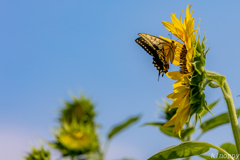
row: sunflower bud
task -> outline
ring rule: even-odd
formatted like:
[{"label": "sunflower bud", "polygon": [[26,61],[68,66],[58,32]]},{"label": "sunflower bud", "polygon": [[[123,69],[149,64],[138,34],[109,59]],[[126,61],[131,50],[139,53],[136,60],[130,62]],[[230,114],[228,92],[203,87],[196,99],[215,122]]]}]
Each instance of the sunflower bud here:
[{"label": "sunflower bud", "polygon": [[91,124],[79,123],[75,121],[74,118],[71,124],[65,123],[55,131],[55,135],[56,141],[52,143],[49,144],[56,149],[60,150],[64,157],[65,156],[74,156],[85,155],[91,153],[97,152],[99,148],[99,146],[98,139],[95,131]]}]

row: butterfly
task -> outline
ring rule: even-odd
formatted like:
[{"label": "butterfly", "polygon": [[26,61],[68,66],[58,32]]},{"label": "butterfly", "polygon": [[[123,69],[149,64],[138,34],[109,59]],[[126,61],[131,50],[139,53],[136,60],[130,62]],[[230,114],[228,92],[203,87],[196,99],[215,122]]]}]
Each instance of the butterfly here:
[{"label": "butterfly", "polygon": [[169,59],[171,63],[172,63],[174,59],[174,54],[176,47],[173,41],[166,39],[161,38],[148,34],[142,33],[140,33],[137,35],[141,36],[134,41],[141,46],[146,52],[152,56],[153,56],[153,63],[159,72],[158,79],[159,79],[161,72],[163,77],[164,73],[167,73],[169,68]]}]

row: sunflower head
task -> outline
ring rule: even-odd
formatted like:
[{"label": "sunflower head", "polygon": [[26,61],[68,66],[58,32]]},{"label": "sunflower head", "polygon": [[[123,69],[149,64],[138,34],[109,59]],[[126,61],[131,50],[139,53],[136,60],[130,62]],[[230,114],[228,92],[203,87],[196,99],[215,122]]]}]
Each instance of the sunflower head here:
[{"label": "sunflower head", "polygon": [[98,152],[99,148],[99,144],[97,136],[95,129],[91,124],[81,123],[77,122],[74,118],[71,124],[66,123],[66,122],[62,124],[62,126],[58,128],[55,132],[55,134],[56,142],[50,143],[51,146],[59,150],[60,150],[64,157],[65,156],[72,156],[83,155],[91,153]]},{"label": "sunflower head", "polygon": [[42,146],[38,149],[34,147],[32,147],[31,151],[28,155],[24,157],[26,160],[50,160],[51,155],[49,151],[44,149],[44,147]]},{"label": "sunflower head", "polygon": [[96,114],[94,109],[95,107],[94,105],[89,98],[87,98],[83,95],[82,94],[79,98],[75,97],[72,98],[72,102],[64,102],[64,107],[61,111],[60,114],[61,112],[60,119],[59,117],[60,122],[64,122],[70,124],[71,124],[73,116],[79,123],[80,121],[83,123],[93,123],[94,125],[94,119]]},{"label": "sunflower head", "polygon": [[191,18],[193,11],[189,12],[191,6],[188,5],[186,11],[186,16],[182,22],[182,13],[180,17],[180,20],[175,17],[175,14],[171,14],[172,23],[163,21],[164,26],[179,39],[184,43],[176,42],[176,47],[175,51],[174,64],[180,67],[180,71],[167,72],[167,76],[170,78],[177,81],[173,85],[175,91],[167,96],[167,97],[174,100],[173,104],[172,104],[169,109],[177,108],[176,112],[177,113],[173,115],[169,122],[165,123],[165,127],[175,125],[173,132],[176,132],[181,138],[181,130],[186,122],[188,121],[193,114],[196,114],[196,118],[200,117],[198,116],[204,108],[207,109],[207,105],[205,99],[204,89],[205,71],[204,69],[206,56],[205,47],[205,43],[204,38],[201,45],[199,41],[199,36],[196,40],[197,31],[199,30],[199,26],[194,31],[194,17]]}]

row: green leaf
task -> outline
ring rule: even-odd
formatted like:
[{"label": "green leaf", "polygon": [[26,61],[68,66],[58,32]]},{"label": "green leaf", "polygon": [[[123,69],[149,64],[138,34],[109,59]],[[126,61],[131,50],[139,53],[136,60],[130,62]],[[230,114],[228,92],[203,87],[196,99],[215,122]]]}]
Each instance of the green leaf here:
[{"label": "green leaf", "polygon": [[148,159],[149,160],[166,160],[180,158],[188,157],[202,154],[208,151],[213,145],[210,144],[205,142],[193,141],[188,141],[181,144],[172,146],[164,149],[159,152]]},{"label": "green leaf", "polygon": [[[214,145],[206,142],[194,141],[188,141],[178,145],[174,145],[166,148],[162,150],[148,159],[149,160],[165,160],[181,158],[193,156],[198,155],[202,156],[199,156],[208,160],[213,159],[222,160],[221,156],[220,159],[218,155],[218,154],[211,155],[211,157],[207,155],[202,155],[201,154],[205,153],[205,152],[209,151],[210,148],[213,148],[218,150],[224,152],[225,157],[227,156],[228,159],[234,160],[234,158],[226,151],[225,150]],[[223,147],[224,147],[228,149],[231,148],[232,150],[232,145],[227,144],[226,146],[225,143]]]},{"label": "green leaf", "polygon": [[220,159],[215,157],[218,155],[214,154],[213,153],[212,157],[207,155],[199,155],[200,157],[205,159],[206,160],[220,160]]},{"label": "green leaf", "polygon": [[[212,153],[211,156],[205,155],[198,155],[201,157],[205,159],[206,160],[225,160],[230,158],[226,157],[226,154],[220,151],[216,154]],[[225,143],[223,144],[219,147],[223,149],[227,152],[232,155],[234,159],[237,155],[237,150],[235,145],[231,143]]]},{"label": "green leaf", "polygon": [[[231,143],[228,142],[223,144],[219,147],[221,148],[228,152],[229,154],[234,155],[232,154],[237,154],[237,150],[235,145]],[[219,152],[219,154],[224,154],[221,152]]]},{"label": "green leaf", "polygon": [[212,88],[218,88],[219,86],[219,85],[212,82],[209,82],[208,85]]},{"label": "green leaf", "polygon": [[[202,133],[203,133],[220,125],[222,125],[230,122],[229,119],[228,113],[224,113],[222,114],[221,114],[206,121],[201,124],[200,128],[202,129]],[[238,109],[236,110],[237,116],[238,118],[240,114],[240,109]]]},{"label": "green leaf", "polygon": [[175,133],[173,133],[173,128],[175,127],[167,127],[159,126],[160,131],[169,136],[179,138],[179,136]]},{"label": "green leaf", "polygon": [[151,122],[143,124],[143,126],[150,125],[151,126],[155,126],[159,127],[164,125],[164,123],[154,122]]},{"label": "green leaf", "polygon": [[[207,106],[210,110],[211,109],[221,100],[219,99],[215,101]],[[207,110],[203,110],[201,113],[201,117],[203,117],[208,111]]]},{"label": "green leaf", "polygon": [[122,123],[117,125],[112,128],[108,134],[108,139],[110,139],[118,133],[125,129],[132,124],[140,119],[140,118],[139,114],[138,116],[131,117]]},{"label": "green leaf", "polygon": [[149,125],[159,127],[160,131],[169,136],[179,138],[179,136],[175,133],[173,133],[173,127],[163,127],[164,123],[152,122],[148,123],[143,124],[145,125]]},{"label": "green leaf", "polygon": [[206,160],[211,160],[212,158],[210,156],[206,155],[199,155],[200,157]]},{"label": "green leaf", "polygon": [[[164,123],[152,122],[148,123],[143,124],[145,125],[149,125],[159,127],[160,131],[165,134],[171,137],[174,137],[180,139],[180,137],[175,133],[173,133],[173,128],[175,127],[163,127]],[[183,141],[185,137],[191,135],[195,130],[195,128],[194,127],[191,127],[187,128],[181,131],[181,138]]]},{"label": "green leaf", "polygon": [[181,131],[181,139],[183,139],[188,136],[190,136],[193,132],[194,134],[195,128],[196,127],[190,127],[188,128],[187,128]]}]

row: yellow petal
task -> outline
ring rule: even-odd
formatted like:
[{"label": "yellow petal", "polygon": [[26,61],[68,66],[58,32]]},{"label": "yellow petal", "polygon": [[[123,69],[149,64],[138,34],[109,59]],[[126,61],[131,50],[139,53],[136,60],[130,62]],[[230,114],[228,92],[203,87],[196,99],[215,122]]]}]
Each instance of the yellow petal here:
[{"label": "yellow petal", "polygon": [[174,57],[173,64],[177,66],[180,66],[180,57]]},{"label": "yellow petal", "polygon": [[182,16],[183,10],[181,10],[180,18],[180,22],[182,22]]},{"label": "yellow petal", "polygon": [[180,87],[178,86],[183,86],[185,85],[181,82],[183,81],[177,81],[173,84],[173,88]]},{"label": "yellow petal", "polygon": [[[159,35],[160,38],[165,40],[169,42],[170,43],[174,40],[164,37],[160,36]],[[169,23],[169,22],[168,21],[168,23]]]},{"label": "yellow petal", "polygon": [[174,26],[176,28],[182,29],[181,23],[175,16],[175,14],[171,14],[171,19]]},{"label": "yellow petal", "polygon": [[188,90],[187,89],[185,90],[181,91],[183,92],[178,93],[174,93],[170,94],[171,96],[171,98],[168,94],[167,98],[172,99],[179,98],[187,94]]},{"label": "yellow petal", "polygon": [[[192,10],[189,16],[191,17],[194,10]],[[189,7],[189,9],[190,9],[190,8]]]},{"label": "yellow petal", "polygon": [[166,98],[173,99],[172,96],[176,93],[172,93],[166,96],[168,97]]},{"label": "yellow petal", "polygon": [[171,33],[176,34],[175,32],[175,28],[173,24],[169,22],[165,21],[162,21],[162,22],[166,29],[170,31]]},{"label": "yellow petal", "polygon": [[183,75],[179,72],[181,71],[175,71],[171,72],[167,72],[166,75],[170,78],[174,80],[180,80],[180,77]]},{"label": "yellow petal", "polygon": [[184,126],[184,125],[189,117],[190,109],[188,106],[187,108],[186,108],[182,111],[182,115],[183,115],[181,120],[180,118],[180,125],[183,126]]},{"label": "yellow petal", "polygon": [[182,86],[179,86],[175,88],[174,89],[174,93],[180,93],[185,91],[186,90],[190,90],[188,89],[187,89],[185,85],[180,85]]},{"label": "yellow petal", "polygon": [[164,127],[168,127],[174,125],[175,125],[175,117],[178,115],[176,114],[174,115],[173,116],[168,122],[167,122],[162,126]]},{"label": "yellow petal", "polygon": [[179,105],[179,107],[177,111],[179,113],[181,113],[183,109],[184,109],[188,106],[189,106],[190,101],[188,95],[189,97],[190,89],[184,98],[183,98]]},{"label": "yellow petal", "polygon": [[189,13],[189,8],[190,10],[189,5],[188,3],[186,10],[186,17],[185,18],[187,22],[190,18]]},{"label": "yellow petal", "polygon": [[188,80],[189,75],[191,75],[191,73],[189,74],[186,74],[184,75],[180,78],[182,83],[186,85],[186,87],[188,83],[189,85],[189,78]]},{"label": "yellow petal", "polygon": [[171,106],[170,105],[169,111],[173,108],[178,108],[179,106],[180,101],[181,103],[182,98],[179,98],[175,100]]},{"label": "yellow petal", "polygon": [[173,132],[176,132],[179,136],[181,139],[181,132],[182,126],[179,124],[175,125],[175,126],[173,130]]}]

